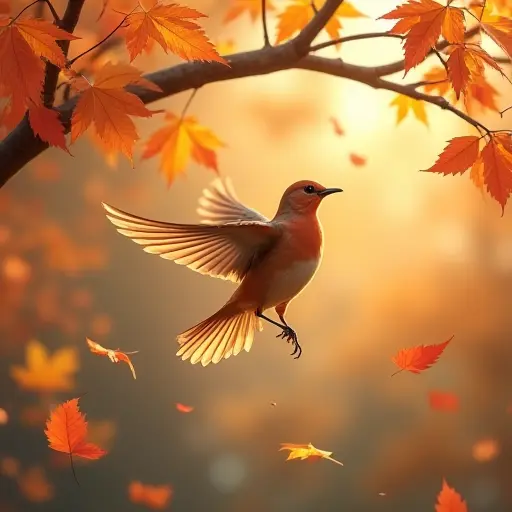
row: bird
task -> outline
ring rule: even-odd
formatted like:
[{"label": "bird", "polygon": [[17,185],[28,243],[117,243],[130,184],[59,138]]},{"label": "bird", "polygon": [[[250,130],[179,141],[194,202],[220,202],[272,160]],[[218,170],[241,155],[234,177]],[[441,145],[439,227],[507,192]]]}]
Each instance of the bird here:
[{"label": "bird", "polygon": [[[343,191],[339,188],[327,188],[314,181],[301,180],[288,187],[283,194],[275,215],[271,220],[254,210],[245,206],[239,199],[229,178],[217,178],[201,195],[197,212],[201,218],[200,224],[179,224],[153,220],[131,214],[102,202],[107,217],[120,233],[142,246],[143,250],[187,267],[202,274],[238,283],[238,287],[226,303],[215,314],[177,335],[179,349],[176,355],[195,364],[200,362],[204,366],[217,363],[252,347],[255,332],[263,328],[263,320],[278,327],[281,331],[277,336],[292,344],[294,358],[298,359],[303,352],[296,331],[286,322],[285,315],[289,303],[301,293],[314,276],[322,259],[323,245],[323,234],[317,211],[323,199],[332,194]],[[281,323],[265,315],[265,311],[274,308]]]}]

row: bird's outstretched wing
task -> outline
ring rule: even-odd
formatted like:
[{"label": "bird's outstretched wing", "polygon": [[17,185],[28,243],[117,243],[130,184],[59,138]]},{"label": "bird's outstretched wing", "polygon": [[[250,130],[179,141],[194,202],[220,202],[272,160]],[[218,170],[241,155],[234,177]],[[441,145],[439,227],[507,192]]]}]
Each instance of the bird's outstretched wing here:
[{"label": "bird's outstretched wing", "polygon": [[106,204],[102,204],[107,213],[107,218],[117,227],[117,231],[142,246],[145,251],[176,262],[200,273],[236,282],[240,282],[255,261],[269,250],[280,236],[280,230],[271,224],[259,221],[242,221],[225,225],[194,225],[178,224],[156,221],[136,216]]},{"label": "bird's outstretched wing", "polygon": [[231,222],[242,221],[270,222],[267,218],[258,212],[245,206],[238,200],[230,179],[228,178],[223,179],[217,178],[209,187],[204,189],[202,197],[199,200],[198,214],[202,217],[201,223],[211,225],[219,225]]}]

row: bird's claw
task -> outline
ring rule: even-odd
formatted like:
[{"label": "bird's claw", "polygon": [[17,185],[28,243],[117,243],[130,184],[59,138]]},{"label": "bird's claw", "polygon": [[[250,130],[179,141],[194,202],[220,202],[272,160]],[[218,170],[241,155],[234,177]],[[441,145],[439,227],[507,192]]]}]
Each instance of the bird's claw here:
[{"label": "bird's claw", "polygon": [[292,328],[287,326],[281,333],[276,336],[277,337],[285,340],[289,343],[291,342],[294,348],[293,352],[289,355],[293,355],[297,354],[293,359],[298,359],[301,355],[302,349],[298,341],[298,338],[296,333]]}]

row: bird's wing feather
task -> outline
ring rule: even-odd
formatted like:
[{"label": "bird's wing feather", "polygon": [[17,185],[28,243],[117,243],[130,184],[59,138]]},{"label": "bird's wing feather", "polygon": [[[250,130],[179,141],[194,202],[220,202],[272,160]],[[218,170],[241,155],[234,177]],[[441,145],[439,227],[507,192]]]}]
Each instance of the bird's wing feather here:
[{"label": "bird's wing feather", "polygon": [[272,247],[280,234],[280,230],[271,224],[258,221],[243,221],[220,225],[191,225],[162,222],[139,217],[102,203],[107,213],[107,218],[117,227],[117,231],[142,246],[145,251],[176,262],[200,273],[236,282],[240,282],[246,274],[254,261]]},{"label": "bird's wing feather", "polygon": [[237,221],[245,221],[270,222],[267,218],[258,212],[245,206],[239,201],[229,178],[222,179],[218,177],[209,187],[203,190],[203,194],[199,201],[198,214],[202,217],[201,224],[216,225]]}]

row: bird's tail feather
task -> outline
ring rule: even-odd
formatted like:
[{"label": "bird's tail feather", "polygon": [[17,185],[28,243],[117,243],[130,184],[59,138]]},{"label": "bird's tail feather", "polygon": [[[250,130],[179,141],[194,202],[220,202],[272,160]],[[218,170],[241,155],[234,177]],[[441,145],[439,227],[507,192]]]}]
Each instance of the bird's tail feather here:
[{"label": "bird's tail feather", "polygon": [[177,340],[181,346],[177,353],[183,360],[190,359],[192,364],[200,363],[205,366],[211,363],[217,364],[224,358],[239,354],[243,348],[249,352],[253,342],[255,330],[261,330],[261,323],[254,311],[245,311],[229,312],[229,308],[224,307],[212,316],[178,335]]}]

